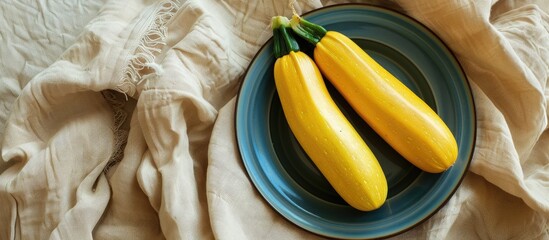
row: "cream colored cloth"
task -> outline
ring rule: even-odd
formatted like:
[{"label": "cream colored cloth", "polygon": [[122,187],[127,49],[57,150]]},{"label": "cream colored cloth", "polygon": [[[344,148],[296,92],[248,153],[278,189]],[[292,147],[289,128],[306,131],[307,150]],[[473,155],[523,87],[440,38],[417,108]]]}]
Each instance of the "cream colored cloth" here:
[{"label": "cream colored cloth", "polygon": [[[0,119],[3,161],[0,167],[0,239],[323,239],[294,225],[273,210],[262,198],[248,178],[237,149],[234,125],[235,96],[246,68],[263,43],[271,36],[269,22],[273,15],[291,15],[291,10],[286,1],[187,0],[173,1],[77,1],[73,3],[34,1],[7,1],[0,2]],[[472,86],[478,118],[478,135],[472,164],[460,188],[445,206],[430,219],[393,239],[549,239],[549,133],[547,129],[549,86],[549,3],[545,1],[404,0],[372,3],[387,6],[412,16],[430,28],[444,40],[460,61]],[[312,0],[295,3],[296,12],[301,13],[337,2]]]}]

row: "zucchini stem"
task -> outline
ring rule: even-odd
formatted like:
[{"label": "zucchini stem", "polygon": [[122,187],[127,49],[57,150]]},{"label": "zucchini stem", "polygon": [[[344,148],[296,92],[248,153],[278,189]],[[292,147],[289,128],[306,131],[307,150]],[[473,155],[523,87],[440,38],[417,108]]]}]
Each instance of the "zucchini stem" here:
[{"label": "zucchini stem", "polygon": [[327,32],[325,28],[317,24],[315,24],[302,18],[295,13],[290,21],[290,25],[293,31],[298,35],[306,40],[311,44],[315,45],[324,37]]},{"label": "zucchini stem", "polygon": [[276,16],[272,18],[272,24],[274,44],[274,54],[277,59],[288,54],[292,51],[296,52],[300,50],[297,42],[288,30],[290,27],[290,20],[283,16]]}]

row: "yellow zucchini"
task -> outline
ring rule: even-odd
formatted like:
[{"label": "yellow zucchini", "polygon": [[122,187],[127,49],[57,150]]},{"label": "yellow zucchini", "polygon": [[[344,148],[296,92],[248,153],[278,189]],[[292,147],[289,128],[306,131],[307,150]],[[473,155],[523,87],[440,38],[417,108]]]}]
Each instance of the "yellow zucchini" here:
[{"label": "yellow zucchini", "polygon": [[384,173],[375,156],[358,133],[348,121],[330,96],[320,72],[312,59],[304,53],[299,51],[299,47],[289,32],[289,20],[284,17],[278,16],[273,18],[274,51],[277,58],[274,67],[274,76],[276,88],[280,99],[283,111],[292,132],[304,150],[323,175],[343,199],[354,208],[365,211],[377,209],[385,202],[387,196],[388,188]]},{"label": "yellow zucchini", "polygon": [[322,73],[336,88],[359,115],[390,145],[406,159],[419,168],[427,172],[436,173],[443,172],[453,165],[457,158],[458,148],[455,138],[447,126],[434,110],[429,107],[423,100],[380,65],[355,43],[343,34],[333,31],[326,31],[323,27],[294,15],[291,21],[291,26],[295,33],[315,45],[314,52],[314,60]]}]

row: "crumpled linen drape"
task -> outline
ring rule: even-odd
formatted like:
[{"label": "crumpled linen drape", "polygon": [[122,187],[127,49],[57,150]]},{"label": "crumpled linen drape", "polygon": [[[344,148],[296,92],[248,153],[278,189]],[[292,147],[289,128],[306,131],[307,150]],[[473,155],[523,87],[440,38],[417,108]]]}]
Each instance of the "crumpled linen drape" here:
[{"label": "crumpled linen drape", "polygon": [[[0,110],[1,161],[0,171],[0,239],[323,239],[288,222],[265,202],[248,179],[237,149],[234,133],[234,106],[240,80],[255,53],[271,35],[269,23],[273,15],[291,15],[291,10],[286,1],[183,0],[175,1],[120,1],[98,0],[78,2],[8,1],[0,2]],[[443,39],[462,64],[473,90],[478,120],[476,147],[471,167],[461,186],[445,207],[428,220],[393,239],[549,239],[549,134],[547,127],[549,87],[549,4],[545,1],[524,1],[420,0],[416,1],[369,1],[407,14],[423,23]],[[298,14],[340,1],[297,1],[294,6]]]}]

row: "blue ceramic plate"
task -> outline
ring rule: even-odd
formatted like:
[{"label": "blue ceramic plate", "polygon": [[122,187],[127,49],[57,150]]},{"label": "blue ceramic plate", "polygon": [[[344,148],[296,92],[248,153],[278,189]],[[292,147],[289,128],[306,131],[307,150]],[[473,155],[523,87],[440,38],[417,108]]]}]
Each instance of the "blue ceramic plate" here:
[{"label": "blue ceramic plate", "polygon": [[[357,116],[337,92],[328,84],[332,96],[374,152],[381,164],[389,185],[388,199],[380,209],[369,212],[355,210],[344,202],[322,176],[301,148],[292,134],[283,115],[273,80],[273,67],[275,59],[273,55],[272,41],[268,41],[255,57],[248,69],[240,89],[236,110],[236,136],[242,159],[251,181],[271,206],[288,220],[305,229],[320,235],[337,238],[375,238],[391,236],[407,230],[428,218],[444,205],[457,189],[469,166],[475,143],[475,109],[469,85],[459,64],[443,42],[425,27],[412,19],[393,11],[368,5],[349,4],[322,8],[304,15],[306,19],[347,35],[427,102],[441,117],[452,131],[458,142],[459,152],[457,161],[453,167],[441,174],[431,174],[423,172],[406,161],[388,145]],[[312,49],[302,42],[302,48],[306,53]]]}]

